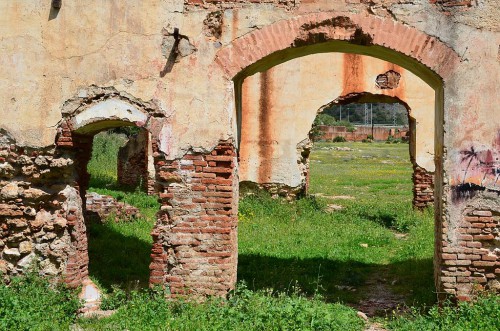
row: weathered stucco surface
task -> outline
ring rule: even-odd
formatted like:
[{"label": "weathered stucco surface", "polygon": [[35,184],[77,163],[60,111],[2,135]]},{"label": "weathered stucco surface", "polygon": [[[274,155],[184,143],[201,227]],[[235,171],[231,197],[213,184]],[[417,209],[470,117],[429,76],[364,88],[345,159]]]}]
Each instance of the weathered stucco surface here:
[{"label": "weathered stucco surface", "polygon": [[[430,172],[434,172],[434,139],[428,137],[434,137],[435,99],[434,90],[414,74],[396,65],[376,58],[353,54],[331,53],[322,53],[295,59],[276,66],[262,73],[258,73],[245,79],[242,90],[240,154],[240,180],[258,183],[279,183],[294,187],[304,183],[300,151],[297,147],[300,143],[308,138],[315,117],[322,108],[338,98],[354,94],[373,94],[364,100],[382,100],[380,96],[390,96],[405,103],[410,108],[409,114],[416,122],[416,130],[415,157],[417,165]],[[381,89],[376,84],[377,76],[392,70],[401,75],[398,87],[391,89]]]},{"label": "weathered stucco surface", "polygon": [[[70,285],[78,286],[87,275],[86,235],[80,195],[88,179],[82,171],[94,131],[126,123],[146,128],[152,136],[157,181],[162,207],[153,236],[151,282],[170,285],[172,293],[223,294],[235,285],[237,258],[237,151],[235,147],[239,134],[238,115],[243,110],[241,82],[246,78],[297,57],[318,53],[337,52],[373,56],[404,68],[406,79],[415,74],[433,89],[436,97],[434,142],[436,163],[436,251],[435,264],[437,291],[467,298],[474,282],[484,287],[500,275],[498,239],[498,193],[500,112],[498,108],[500,92],[500,10],[495,1],[395,1],[266,0],[259,1],[151,0],[136,2],[90,0],[82,2],[64,1],[60,10],[51,9],[50,1],[27,0],[0,2],[0,170],[1,270],[9,275],[22,271],[28,260],[37,258],[46,273],[63,274]],[[148,114],[147,124],[127,118],[94,118],[87,131],[75,131],[72,115],[109,99],[122,100]],[[293,147],[297,138],[283,126],[277,128]],[[306,133],[296,121],[292,128],[302,135]],[[339,92],[322,98],[327,102],[339,96]],[[314,116],[300,113],[305,123]],[[288,149],[284,155],[288,158],[296,152]],[[285,90],[286,81],[278,83]],[[309,88],[303,84],[293,88]]]}]

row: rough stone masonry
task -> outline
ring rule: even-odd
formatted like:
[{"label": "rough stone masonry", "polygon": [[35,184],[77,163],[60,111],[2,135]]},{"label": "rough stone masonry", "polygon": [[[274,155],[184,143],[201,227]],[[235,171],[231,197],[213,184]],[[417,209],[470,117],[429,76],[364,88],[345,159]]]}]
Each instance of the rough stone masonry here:
[{"label": "rough stone masonry", "polygon": [[[298,179],[307,174],[306,156],[298,154],[309,145],[305,138],[315,113],[325,104],[345,95],[342,88],[361,93],[383,94],[409,91],[410,85],[401,86],[408,77],[426,87],[412,96],[421,101],[432,94],[431,104],[421,109],[421,121],[416,118],[416,149],[428,152],[415,154],[417,165],[429,171],[421,162],[430,158],[435,178],[435,277],[437,294],[467,300],[475,288],[494,288],[500,274],[499,243],[500,105],[500,9],[495,1],[374,1],[340,0],[336,1],[150,0],[133,2],[89,0],[84,2],[63,1],[60,8],[51,8],[51,1],[1,1],[0,75],[0,271],[6,280],[37,262],[42,274],[53,275],[75,287],[85,282],[88,276],[87,236],[84,216],[85,196],[89,178],[86,168],[94,133],[123,125],[141,127],[149,133],[155,173],[155,188],[163,202],[152,234],[151,283],[168,286],[174,295],[190,293],[198,295],[225,295],[236,282],[238,182],[240,174],[258,174]],[[325,78],[321,67],[303,71],[287,79],[278,74],[280,66],[321,54],[327,58],[340,54],[348,69],[329,77],[339,89],[314,101],[305,115],[290,111],[286,121],[275,121],[274,112],[284,106],[277,85],[287,94],[300,97],[306,80],[317,82]],[[244,158],[245,131],[251,123],[263,138],[258,157]],[[392,69],[401,75],[397,85],[376,78]],[[372,71],[360,65],[377,59],[389,64]],[[288,172],[265,172],[284,161]],[[254,91],[259,109],[248,108]],[[411,115],[419,102],[408,103]],[[392,95],[405,102],[409,95]],[[417,167],[415,176],[424,176]],[[359,61],[361,55],[372,60]],[[272,139],[280,131],[280,139]]]}]

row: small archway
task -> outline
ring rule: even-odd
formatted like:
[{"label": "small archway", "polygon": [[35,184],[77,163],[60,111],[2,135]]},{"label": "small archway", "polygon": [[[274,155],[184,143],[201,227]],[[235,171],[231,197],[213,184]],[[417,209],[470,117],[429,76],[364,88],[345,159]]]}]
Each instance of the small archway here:
[{"label": "small archway", "polygon": [[[408,132],[409,158],[413,168],[412,180],[413,182],[413,208],[422,209],[433,205],[434,201],[434,167],[430,170],[424,166],[434,165],[434,155],[427,150],[422,151],[422,147],[417,151],[417,145],[422,143],[425,137],[418,137],[419,133],[417,127],[417,122],[419,122],[424,114],[418,114],[416,119],[415,114],[407,100],[403,100],[396,96],[392,96],[384,94],[360,93],[352,93],[347,95],[341,96],[318,110],[318,114],[335,105],[347,105],[353,103],[375,103],[398,104],[405,108],[408,119]],[[377,134],[374,133],[374,127],[372,122],[371,133],[365,133],[373,139],[377,139]],[[378,140],[388,140],[383,133],[378,135]],[[420,135],[426,135],[428,131],[421,130]],[[389,131],[388,136],[394,136],[395,132]],[[308,159],[304,158],[304,163],[306,163],[308,168]],[[432,134],[436,128],[432,128]],[[432,140],[432,150],[434,148]],[[418,156],[418,164],[417,161],[417,154]],[[309,177],[306,181],[309,182]]]},{"label": "small archway", "polygon": [[[60,123],[56,140],[56,154],[64,155],[66,159],[71,160],[72,186],[78,196],[72,198],[74,206],[69,211],[71,215],[67,217],[71,225],[71,252],[69,252],[64,275],[66,283],[73,287],[88,283],[88,268],[89,264],[86,222],[84,215],[86,203],[86,190],[88,189],[90,176],[87,170],[87,165],[91,157],[93,139],[95,134],[102,131],[120,127],[133,126],[145,131],[153,140],[152,145],[155,150],[157,145],[155,138],[159,136],[158,123],[162,116],[155,104],[142,101],[128,96],[124,96],[112,88],[100,88],[93,86],[79,92],[80,97],[75,98],[66,102],[63,108],[63,118]],[[154,281],[154,266],[158,266],[158,258],[163,263],[163,259],[152,251],[150,267],[151,271],[150,282]],[[154,149],[152,155],[160,155],[156,153]]]}]

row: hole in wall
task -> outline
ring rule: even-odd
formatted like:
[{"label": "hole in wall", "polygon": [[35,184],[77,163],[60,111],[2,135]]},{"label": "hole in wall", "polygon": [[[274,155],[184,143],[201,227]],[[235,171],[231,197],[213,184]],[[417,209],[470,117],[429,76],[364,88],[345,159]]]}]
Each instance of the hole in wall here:
[{"label": "hole in wall", "polygon": [[156,197],[147,194],[148,177],[148,132],[140,127],[128,126],[103,131],[93,136],[92,155],[86,168],[90,176],[89,187],[86,192],[86,204],[85,219],[87,227],[89,258],[89,274],[92,280],[107,291],[111,291],[112,286],[118,286],[127,291],[148,286],[150,272],[149,267],[152,242],[150,234],[155,222],[155,214],[159,207]]}]

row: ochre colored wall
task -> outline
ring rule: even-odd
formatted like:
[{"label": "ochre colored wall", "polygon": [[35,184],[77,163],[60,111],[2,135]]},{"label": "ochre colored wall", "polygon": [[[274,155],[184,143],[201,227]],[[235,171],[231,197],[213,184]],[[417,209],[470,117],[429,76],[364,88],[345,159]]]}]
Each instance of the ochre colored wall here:
[{"label": "ochre colored wall", "polygon": [[[391,63],[367,56],[337,53],[311,54],[276,66],[262,73],[258,73],[245,79],[242,90],[240,158],[240,180],[261,183],[280,183],[293,187],[303,184],[304,180],[298,161],[301,152],[297,150],[297,145],[307,138],[315,117],[322,107],[339,98],[354,93],[368,93],[394,97],[407,104],[410,109],[409,116],[416,120],[415,160],[419,166],[431,172],[434,171],[435,94],[433,89],[413,73]],[[391,89],[380,89],[375,83],[377,76],[391,70],[401,75],[398,87]]]}]

